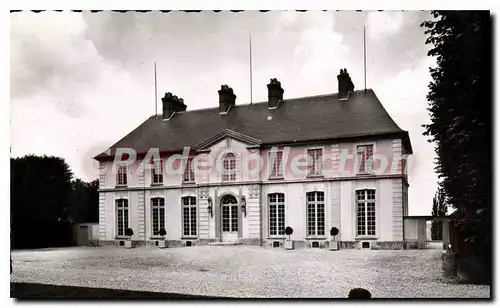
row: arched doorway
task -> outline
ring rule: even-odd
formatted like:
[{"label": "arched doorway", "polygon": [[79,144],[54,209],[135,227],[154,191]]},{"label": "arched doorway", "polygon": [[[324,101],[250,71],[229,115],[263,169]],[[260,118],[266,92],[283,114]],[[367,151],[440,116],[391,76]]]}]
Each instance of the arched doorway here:
[{"label": "arched doorway", "polygon": [[238,213],[238,204],[237,200],[234,196],[230,195],[225,195],[221,200],[221,242],[233,242],[237,241],[238,237],[239,218]]}]

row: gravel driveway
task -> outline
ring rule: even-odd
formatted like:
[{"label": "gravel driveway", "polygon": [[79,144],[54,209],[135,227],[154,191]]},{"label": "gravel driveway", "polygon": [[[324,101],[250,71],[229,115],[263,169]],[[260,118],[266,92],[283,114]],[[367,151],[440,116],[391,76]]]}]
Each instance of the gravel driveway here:
[{"label": "gravel driveway", "polygon": [[303,298],[320,297],[329,298],[336,297],[345,298],[351,288],[360,287],[368,289],[373,297],[392,298],[412,298],[417,297],[432,298],[443,297],[452,298],[461,297],[490,298],[490,286],[446,284],[440,280],[441,263],[439,250],[390,251],[384,250],[352,250],[332,251],[316,249],[305,249],[290,251],[249,246],[199,246],[195,247],[166,249],[142,248],[129,249],[106,247],[93,248],[89,247],[19,251],[12,251],[13,267],[11,282],[20,282],[134,290],[217,296],[244,297],[299,297]]}]

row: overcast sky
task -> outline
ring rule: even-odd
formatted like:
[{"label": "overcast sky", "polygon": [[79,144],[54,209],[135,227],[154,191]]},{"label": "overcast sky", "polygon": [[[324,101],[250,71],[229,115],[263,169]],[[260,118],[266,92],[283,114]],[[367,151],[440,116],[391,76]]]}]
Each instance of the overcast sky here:
[{"label": "overcast sky", "polygon": [[294,12],[275,11],[264,13],[257,12],[149,13],[125,13],[103,12],[98,13],[46,12],[41,13],[21,12],[11,14],[11,155],[15,157],[30,154],[56,155],[65,158],[76,176],[85,180],[97,179],[96,163],[92,158],[126,135],[155,112],[153,62],[157,61],[159,107],[161,111],[161,97],[167,91],[183,98],[189,110],[217,106],[219,85],[228,84],[235,90],[238,105],[250,102],[249,71],[249,32],[252,36],[253,102],[267,101],[267,84],[272,77],[279,78],[285,91],[284,98],[289,98],[338,92],[336,75],[341,68],[347,68],[357,89],[364,89],[363,66],[363,25],[366,25],[367,59],[367,87],[373,89],[388,112],[402,129],[409,131],[414,153],[409,161],[409,211],[411,215],[429,215],[438,179],[434,171],[434,145],[426,142],[421,125],[429,122],[426,97],[430,80],[429,68],[436,61],[426,55],[429,46],[424,44],[426,36],[418,24],[431,16],[426,12]]}]

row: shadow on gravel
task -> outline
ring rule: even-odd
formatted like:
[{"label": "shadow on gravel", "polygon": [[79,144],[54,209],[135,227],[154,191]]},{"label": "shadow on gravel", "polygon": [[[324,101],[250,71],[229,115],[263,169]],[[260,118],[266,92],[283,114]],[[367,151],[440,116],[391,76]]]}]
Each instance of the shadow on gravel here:
[{"label": "shadow on gravel", "polygon": [[11,293],[10,297],[20,300],[47,299],[133,299],[198,299],[205,300],[228,299],[230,298],[193,295],[171,293],[147,292],[137,291],[121,290],[98,288],[77,287],[69,286],[63,286],[36,284],[23,283],[11,283]]}]

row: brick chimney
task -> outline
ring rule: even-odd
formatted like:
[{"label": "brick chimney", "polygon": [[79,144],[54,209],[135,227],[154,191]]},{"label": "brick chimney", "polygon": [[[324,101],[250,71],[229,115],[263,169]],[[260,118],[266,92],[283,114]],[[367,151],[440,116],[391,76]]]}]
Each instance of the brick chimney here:
[{"label": "brick chimney", "polygon": [[225,113],[229,112],[230,109],[235,106],[236,95],[234,94],[233,89],[226,85],[222,85],[220,90],[218,91],[219,95],[219,113]]},{"label": "brick chimney", "polygon": [[272,78],[267,86],[268,90],[268,108],[277,108],[278,105],[280,100],[283,100],[283,96],[284,90],[281,86],[281,84],[276,78]]},{"label": "brick chimney", "polygon": [[338,96],[339,100],[347,100],[349,96],[349,93],[353,91],[354,89],[354,85],[346,69],[344,68],[345,69],[341,69],[339,75],[337,76],[338,80]]},{"label": "brick chimney", "polygon": [[164,95],[166,96],[162,98],[163,106],[163,119],[166,120],[170,119],[176,111],[177,112],[186,111],[187,106],[184,103],[183,99],[176,96],[169,92]]}]

